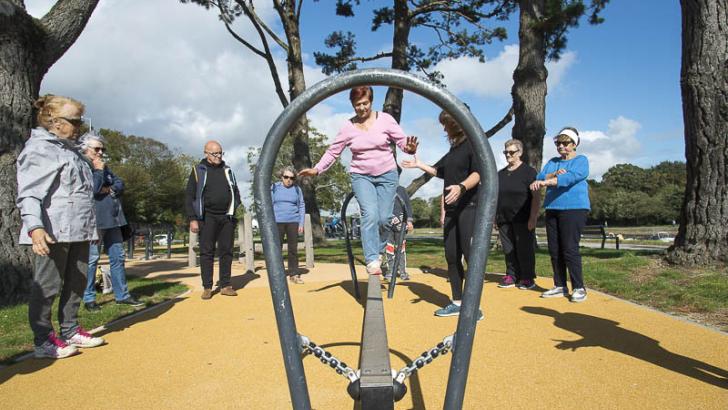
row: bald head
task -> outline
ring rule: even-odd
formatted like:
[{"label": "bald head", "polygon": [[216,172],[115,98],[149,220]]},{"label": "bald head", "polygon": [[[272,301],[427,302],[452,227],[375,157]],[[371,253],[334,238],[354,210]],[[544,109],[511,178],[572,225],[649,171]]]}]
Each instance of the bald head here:
[{"label": "bald head", "polygon": [[208,162],[213,165],[219,165],[222,163],[222,159],[223,153],[221,144],[215,140],[211,140],[206,143],[204,149],[205,157]]}]

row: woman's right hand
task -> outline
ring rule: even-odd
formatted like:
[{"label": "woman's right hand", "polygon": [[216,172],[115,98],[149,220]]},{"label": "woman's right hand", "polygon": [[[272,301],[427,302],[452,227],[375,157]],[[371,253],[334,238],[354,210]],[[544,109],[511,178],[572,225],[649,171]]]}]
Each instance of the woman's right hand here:
[{"label": "woman's right hand", "polygon": [[417,155],[413,155],[413,159],[409,160],[403,160],[400,165],[404,168],[419,168],[421,164],[421,163],[417,157]]},{"label": "woman's right hand", "polygon": [[299,170],[298,176],[301,177],[312,177],[317,176],[319,172],[316,168],[307,168],[300,171]]},{"label": "woman's right hand", "polygon": [[100,155],[99,155],[92,159],[92,165],[94,170],[103,170],[105,166],[105,164],[103,160]]},{"label": "woman's right hand", "polygon": [[45,256],[49,255],[50,251],[48,244],[56,243],[49,234],[42,228],[36,228],[31,233],[32,245],[32,249],[34,253],[40,256]]}]

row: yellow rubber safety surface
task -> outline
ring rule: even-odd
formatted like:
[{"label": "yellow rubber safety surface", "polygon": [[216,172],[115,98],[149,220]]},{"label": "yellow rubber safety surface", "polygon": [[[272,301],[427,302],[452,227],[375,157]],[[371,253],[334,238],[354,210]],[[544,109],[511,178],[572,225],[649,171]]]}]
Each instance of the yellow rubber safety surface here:
[{"label": "yellow rubber safety surface", "polygon": [[[495,282],[500,276],[488,274],[481,305],[487,317],[478,324],[463,409],[549,409],[572,408],[605,409],[728,409],[728,335],[592,291],[585,303],[575,304],[564,298],[540,299],[538,290],[498,289]],[[198,270],[184,267],[184,261],[132,262],[129,273],[182,280],[196,287],[189,295],[117,323],[100,332],[108,343],[65,360],[31,359],[0,369],[0,407],[11,409],[63,408],[84,409],[165,409],[198,408],[289,409],[291,404],[265,270],[243,274],[243,265],[234,263],[234,284],[240,296],[227,297],[216,294],[208,302],[200,299]],[[321,264],[304,276],[305,284],[289,284],[298,331],[356,369],[364,308],[353,298],[348,266]],[[448,302],[450,291],[442,272],[425,274],[411,269],[411,280],[398,286],[393,300],[384,299],[392,365],[396,370],[455,331],[457,319],[433,317],[434,310]],[[441,409],[444,401],[451,353],[434,361],[406,381],[408,392],[396,409]],[[346,392],[348,381],[310,355],[303,360],[313,409],[349,409],[355,407]],[[361,291],[366,295],[366,277],[360,273]],[[550,280],[539,278],[538,285],[550,288]]]}]

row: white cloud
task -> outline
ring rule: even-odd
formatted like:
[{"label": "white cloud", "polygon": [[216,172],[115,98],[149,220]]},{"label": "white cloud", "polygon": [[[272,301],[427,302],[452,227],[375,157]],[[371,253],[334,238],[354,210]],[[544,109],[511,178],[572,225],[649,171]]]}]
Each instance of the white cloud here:
[{"label": "white cloud", "polygon": [[[477,58],[469,57],[463,57],[451,60],[442,60],[435,68],[444,74],[445,78],[444,82],[449,90],[457,94],[464,93],[470,93],[482,97],[509,98],[513,81],[513,72],[518,64],[519,45],[506,45],[503,50],[493,59],[481,63]],[[550,62],[546,64],[549,74],[547,81],[547,85],[549,89],[557,86],[566,72],[576,61],[576,54],[571,51],[567,51],[558,62]]]},{"label": "white cloud", "polygon": [[[623,116],[620,116],[609,121],[607,131],[593,130],[581,130],[579,134],[581,141],[577,152],[585,155],[589,158],[590,170],[590,178],[600,180],[603,174],[612,166],[622,163],[634,163],[642,156],[640,144],[637,135],[641,127],[641,123]],[[551,137],[544,140],[544,153],[543,162],[547,161],[555,155]]]}]

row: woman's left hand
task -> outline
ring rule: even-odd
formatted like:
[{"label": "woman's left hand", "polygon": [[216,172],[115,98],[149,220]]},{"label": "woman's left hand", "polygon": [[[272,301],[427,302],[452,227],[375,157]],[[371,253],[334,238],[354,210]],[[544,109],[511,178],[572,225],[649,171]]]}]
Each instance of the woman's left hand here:
[{"label": "woman's left hand", "polygon": [[449,205],[455,203],[459,199],[463,192],[461,187],[459,186],[461,185],[451,185],[447,187],[446,186],[445,191],[448,191],[448,193],[445,197],[445,203]]},{"label": "woman's left hand", "polygon": [[304,228],[302,227],[298,227],[298,234],[303,234],[304,232]]},{"label": "woman's left hand", "polygon": [[409,154],[413,155],[416,153],[418,146],[418,138],[415,136],[408,136],[406,140],[406,145],[404,151],[405,152]]},{"label": "woman's left hand", "polygon": [[527,227],[529,231],[533,231],[535,229],[536,225],[536,219],[530,217],[527,223]]}]

